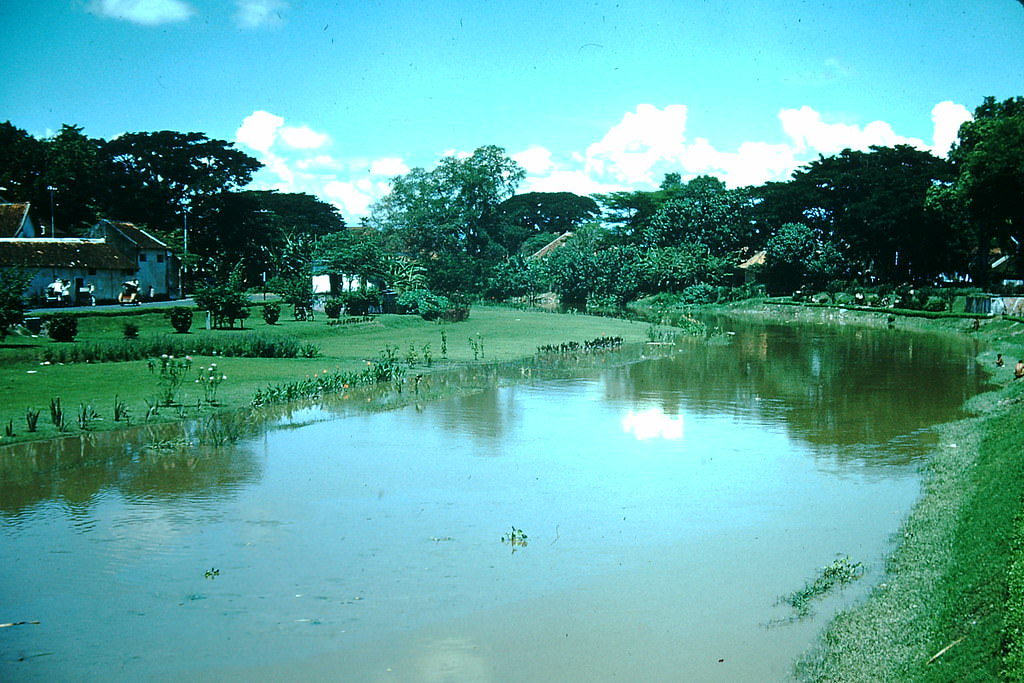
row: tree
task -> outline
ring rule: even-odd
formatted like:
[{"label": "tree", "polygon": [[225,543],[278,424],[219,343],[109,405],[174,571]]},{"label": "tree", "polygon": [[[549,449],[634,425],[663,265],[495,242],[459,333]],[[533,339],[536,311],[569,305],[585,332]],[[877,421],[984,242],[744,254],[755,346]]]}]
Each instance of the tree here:
[{"label": "tree", "polygon": [[18,202],[35,201],[45,187],[43,179],[46,151],[42,143],[23,130],[6,121],[0,124],[0,159],[5,160],[0,166],[0,186],[5,189],[0,192],[7,201]]},{"label": "tree", "polygon": [[1024,239],[1024,205],[1020,199],[1024,194],[1024,97],[1018,97],[999,102],[988,96],[975,110],[974,120],[963,123],[959,132],[959,142],[949,154],[957,173],[956,188],[975,226],[978,259],[975,269],[976,278],[983,284],[988,280],[988,254],[993,241],[1004,253],[1016,256],[1017,274],[1024,275],[1024,254],[1017,245]]},{"label": "tree", "polygon": [[512,196],[498,206],[499,227],[495,239],[509,255],[518,253],[523,245],[530,237],[541,234],[556,236],[575,229],[583,223],[595,219],[601,212],[593,198],[580,196],[570,192],[530,192]]},{"label": "tree", "polygon": [[644,228],[669,196],[663,191],[654,192],[644,191],[622,191],[612,193],[595,195],[602,210],[602,220],[611,229],[610,240],[618,243],[638,243],[642,241]]},{"label": "tree", "polygon": [[287,234],[282,220],[277,214],[262,209],[259,197],[251,193],[237,192],[222,192],[195,198],[189,218],[189,250],[197,259],[196,266],[201,275],[223,280],[227,278],[235,264],[245,262],[243,275],[246,282],[254,284],[262,281],[264,273],[273,273],[275,269],[275,254],[281,253]]},{"label": "tree", "polygon": [[345,230],[346,224],[337,207],[306,193],[283,193],[271,190],[254,191],[250,190],[239,193],[252,197],[261,210],[275,214],[286,231],[293,234],[304,234],[314,237],[318,237]]},{"label": "tree", "polygon": [[424,263],[428,263],[432,289],[440,291],[479,290],[485,281],[484,270],[504,257],[504,250],[496,239],[499,223],[498,205],[511,196],[526,172],[498,146],[479,147],[469,158],[445,157],[431,172],[416,167],[407,174],[393,178],[391,192],[372,206],[370,222],[388,237],[394,237],[401,251],[416,255]]},{"label": "tree", "polygon": [[749,216],[750,198],[746,190],[742,189],[729,190],[722,181],[712,176],[700,176],[683,185],[673,182],[664,184],[671,197],[660,206],[643,230],[643,241],[645,245],[655,247],[677,246],[686,243],[704,244],[711,254],[720,256],[746,245],[751,236],[752,224]]},{"label": "tree", "polygon": [[374,280],[381,279],[386,271],[386,258],[380,240],[380,234],[371,229],[348,229],[326,235],[315,241],[312,253],[314,261],[331,273],[357,276],[361,284]]},{"label": "tree", "polygon": [[5,268],[0,270],[0,340],[5,339],[11,328],[22,323],[24,319],[24,314],[28,308],[28,303],[24,297],[24,293],[33,278],[33,272],[18,268]]},{"label": "tree", "polygon": [[196,132],[182,133],[170,131],[125,134],[103,144],[100,151],[109,177],[109,185],[105,205],[112,215],[167,231],[175,230],[182,222],[181,216],[199,197],[216,195],[243,187],[262,165],[258,160],[234,148],[233,143],[208,138],[205,134]]},{"label": "tree", "polygon": [[215,327],[226,327],[233,328],[235,320],[242,321],[249,316],[250,312],[248,307],[249,299],[245,292],[243,274],[243,265],[240,261],[235,266],[226,281],[200,285],[196,288],[194,299],[197,307],[210,313]]},{"label": "tree", "polygon": [[773,291],[792,293],[805,284],[819,290],[824,289],[829,281],[841,276],[846,265],[840,249],[824,235],[822,231],[800,223],[785,223],[768,240],[766,246],[766,269]]},{"label": "tree", "polygon": [[98,200],[102,193],[103,178],[100,169],[100,159],[99,152],[102,141],[86,137],[81,127],[64,124],[56,135],[43,141],[46,157],[46,163],[43,179],[45,185],[35,193],[36,201],[44,201],[39,206],[49,206],[49,187],[54,188],[53,220],[58,230],[76,235],[81,234],[98,220],[103,212]]},{"label": "tree", "polygon": [[892,147],[872,146],[868,152],[846,150],[832,157],[822,157],[797,171],[789,183],[770,185],[762,189],[757,210],[769,229],[776,230],[786,223],[799,223],[819,231],[833,243],[843,248],[849,260],[862,272],[888,282],[929,280],[953,267],[955,254],[948,246],[956,241],[951,225],[941,221],[941,216],[926,209],[926,198],[931,187],[953,180],[953,172],[949,162],[907,145]]}]

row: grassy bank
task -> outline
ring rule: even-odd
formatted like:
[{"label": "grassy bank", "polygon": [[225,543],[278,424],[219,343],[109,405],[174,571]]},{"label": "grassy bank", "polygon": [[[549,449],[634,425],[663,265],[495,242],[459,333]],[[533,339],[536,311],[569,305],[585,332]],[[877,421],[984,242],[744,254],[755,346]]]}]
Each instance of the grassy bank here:
[{"label": "grassy bank", "polygon": [[[115,403],[120,405],[132,423],[201,417],[215,411],[248,406],[257,390],[325,373],[358,372],[379,361],[387,348],[413,376],[459,366],[532,357],[540,345],[587,341],[602,337],[621,337],[625,343],[647,341],[651,326],[617,319],[477,307],[466,322],[438,324],[413,316],[382,315],[348,324],[329,325],[323,316],[312,322],[282,321],[273,327],[258,319],[247,321],[247,330],[195,330],[183,335],[175,334],[162,312],[143,313],[133,310],[128,316],[84,315],[79,319],[79,333],[75,342],[59,343],[44,337],[10,336],[0,348],[0,444],[53,437],[81,431],[81,411],[90,411],[96,415],[87,421],[87,430],[106,430],[126,425],[125,420],[115,421]],[[174,405],[153,409],[161,390],[160,374],[151,370],[146,359],[112,362],[45,362],[46,352],[56,359],[90,347],[118,349],[167,337],[184,351],[252,340],[259,336],[272,341],[288,340],[318,349],[316,357],[272,358],[223,357],[219,355],[190,354],[192,366],[174,399]],[[201,371],[216,362],[219,374],[228,376],[217,389],[215,406],[206,401],[203,385],[195,382]],[[51,400],[60,399],[66,431],[62,433],[51,418]],[[138,327],[138,340],[124,340],[125,323]],[[29,413],[39,413],[35,431],[29,431]]]},{"label": "grassy bank", "polygon": [[[967,407],[971,417],[939,427],[939,444],[925,467],[922,496],[898,533],[897,547],[875,589],[864,603],[837,616],[824,632],[816,648],[797,663],[796,678],[807,681],[875,682],[880,681],[1024,681],[1024,466],[1024,381],[1013,381],[1005,370],[994,376],[1003,383],[994,391],[973,399]],[[1024,324],[1009,319],[983,319],[978,327],[959,316],[944,316],[936,319],[825,308],[768,306],[759,313],[797,320],[839,320],[859,324],[928,329],[975,336],[986,345],[980,359],[988,366],[999,351],[1011,365],[1024,355]]]}]

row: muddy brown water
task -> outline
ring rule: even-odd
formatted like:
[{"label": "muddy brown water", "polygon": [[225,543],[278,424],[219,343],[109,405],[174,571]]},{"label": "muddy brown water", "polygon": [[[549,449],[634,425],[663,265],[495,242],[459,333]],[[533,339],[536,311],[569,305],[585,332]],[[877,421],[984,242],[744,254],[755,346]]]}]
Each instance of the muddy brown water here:
[{"label": "muddy brown water", "polygon": [[[161,434],[103,435],[0,451],[0,622],[39,621],[0,629],[0,681],[111,680],[560,681],[782,681],[833,613],[863,596],[878,579],[894,533],[919,494],[921,462],[935,441],[929,426],[958,417],[961,403],[986,385],[971,344],[960,339],[835,325],[774,324],[725,318],[713,321],[729,333],[710,344],[692,344],[671,357],[494,387],[478,393],[376,414],[339,414],[335,404],[297,409],[229,449],[152,451],[140,447]],[[814,616],[798,621],[778,597],[802,588],[824,566],[846,555],[868,571],[860,581],[814,604]],[[515,529],[527,535],[525,548],[502,543]]]}]

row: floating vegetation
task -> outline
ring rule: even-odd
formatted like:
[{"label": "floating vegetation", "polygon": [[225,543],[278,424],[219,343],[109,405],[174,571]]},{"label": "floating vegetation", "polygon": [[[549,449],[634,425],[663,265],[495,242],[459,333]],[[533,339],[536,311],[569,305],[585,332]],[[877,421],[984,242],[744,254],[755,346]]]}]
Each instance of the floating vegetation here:
[{"label": "floating vegetation", "polygon": [[218,448],[235,443],[242,437],[249,421],[246,416],[233,413],[221,413],[208,416],[198,425],[196,431],[197,440],[200,445]]},{"label": "floating vegetation", "polygon": [[172,439],[160,440],[147,443],[142,447],[144,451],[167,452],[176,452],[188,449],[193,446],[193,442],[185,436],[177,439]]},{"label": "floating vegetation", "polygon": [[581,344],[575,341],[571,341],[558,344],[550,344],[538,346],[537,353],[541,355],[572,354],[572,353],[589,352],[616,349],[621,347],[623,343],[622,337],[602,337],[590,341],[586,341]]},{"label": "floating vegetation", "polygon": [[780,598],[780,602],[790,605],[795,613],[794,620],[802,619],[811,616],[813,612],[811,605],[812,600],[822,598],[838,585],[844,585],[863,577],[865,570],[861,562],[852,563],[849,557],[844,557],[836,560],[820,570],[819,576],[799,590]]},{"label": "floating vegetation", "polygon": [[204,577],[211,580],[220,575],[220,571],[218,568],[210,568],[204,572]]},{"label": "floating vegetation", "polygon": [[528,543],[528,537],[522,530],[513,526],[508,533],[501,537],[501,543],[510,545],[513,553],[515,553],[517,549],[527,547]]}]

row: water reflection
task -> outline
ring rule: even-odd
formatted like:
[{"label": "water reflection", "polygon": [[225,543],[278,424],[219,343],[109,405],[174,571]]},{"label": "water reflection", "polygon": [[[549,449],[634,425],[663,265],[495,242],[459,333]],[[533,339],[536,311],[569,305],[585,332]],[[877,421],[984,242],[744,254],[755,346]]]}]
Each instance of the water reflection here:
[{"label": "water reflection", "polygon": [[89,433],[57,440],[26,443],[0,449],[0,515],[17,516],[43,501],[58,500],[73,511],[91,508],[105,494],[115,492],[127,499],[170,500],[183,497],[198,498],[213,498],[258,480],[261,467],[250,451],[184,447],[151,448],[151,444],[165,444],[184,439],[185,434],[181,425],[154,425],[118,432]]},{"label": "water reflection", "polygon": [[659,408],[649,408],[641,411],[628,410],[622,421],[623,430],[641,441],[656,438],[660,438],[668,440],[678,440],[683,438],[683,420],[681,416],[673,416],[667,414]]},{"label": "water reflection", "polygon": [[[706,681],[720,659],[751,664],[728,680],[779,680],[792,658],[814,637],[815,623],[768,631],[762,625],[780,616],[776,596],[798,588],[839,551],[878,569],[889,539],[918,491],[913,440],[922,427],[957,415],[959,402],[983,384],[969,347],[956,341],[844,328],[750,324],[729,320],[729,337],[689,343],[674,356],[611,367],[613,355],[570,357],[548,372],[532,365],[469,369],[418,384],[423,400],[398,411],[376,412],[395,396],[380,389],[334,397],[317,407],[283,407],[266,411],[267,429],[221,451],[144,449],[145,444],[180,438],[180,427],[100,434],[0,451],[0,555],[8,559],[0,600],[16,619],[39,619],[40,626],[4,632],[0,679],[469,680],[675,680],[682,671]],[[499,539],[513,525],[529,534],[529,546],[512,555]],[[459,388],[491,388],[430,403],[430,394]],[[617,357],[639,360],[641,349]]]}]

